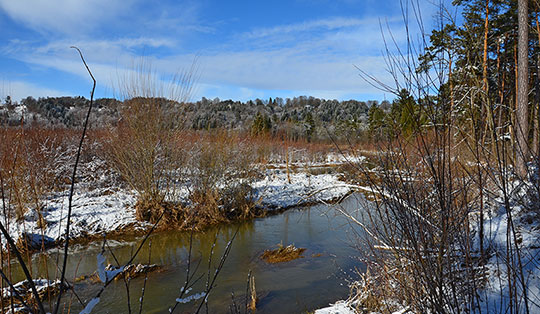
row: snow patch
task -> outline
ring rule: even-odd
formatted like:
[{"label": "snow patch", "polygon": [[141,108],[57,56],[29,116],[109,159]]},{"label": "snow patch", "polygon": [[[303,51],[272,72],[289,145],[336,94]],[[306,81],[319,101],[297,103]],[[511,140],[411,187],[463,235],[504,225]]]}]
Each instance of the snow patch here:
[{"label": "snow patch", "polygon": [[279,171],[269,171],[264,179],[253,183],[255,201],[259,201],[260,206],[270,210],[275,209],[281,209],[316,202],[329,201],[343,197],[351,192],[351,187],[340,181],[336,174],[328,174],[312,175],[306,172],[289,174],[290,184],[287,174]]},{"label": "snow patch", "polygon": [[[86,173],[76,188],[73,196],[70,235],[70,239],[85,238],[91,235],[99,235],[122,230],[126,228],[133,228],[141,231],[146,230],[152,225],[137,220],[134,206],[136,202],[136,193],[132,191],[121,190],[110,186],[111,174],[106,171],[102,173],[94,169],[101,167],[97,161],[93,161],[88,164],[83,164],[81,172]],[[343,197],[352,191],[352,187],[339,180],[339,174],[311,174],[307,172],[310,168],[307,166],[298,168],[304,171],[287,174],[284,169],[267,169],[264,178],[251,184],[254,199],[257,205],[268,210],[282,209],[314,203],[332,201]],[[9,232],[15,241],[24,236],[31,235],[31,242],[36,244],[36,248],[40,249],[42,244],[58,244],[64,241],[67,215],[68,211],[68,200],[69,190],[52,193],[45,196],[42,201],[44,205],[40,211],[43,220],[34,209],[28,211],[22,221],[10,225]],[[177,187],[167,195],[169,200],[173,200],[189,203],[189,192],[191,188],[188,183]],[[101,187],[95,189],[95,183],[87,183],[94,180],[101,183]],[[0,219],[5,219],[1,213]],[[331,160],[338,160],[336,156]],[[40,223],[46,221],[45,225]]]},{"label": "snow patch", "polygon": [[206,294],[205,292],[201,292],[201,293],[196,294],[183,298],[178,298],[177,297],[176,302],[181,303],[188,303],[194,300],[197,300],[202,298],[206,296]]},{"label": "snow patch", "polygon": [[344,301],[339,301],[334,304],[327,307],[320,309],[315,310],[315,314],[356,314],[357,312],[349,306],[348,302]]},{"label": "snow patch", "polygon": [[[103,283],[106,283],[111,280],[118,274],[122,272],[123,272],[124,268],[123,266],[118,268],[107,267],[105,265],[105,258],[101,252],[97,257],[98,271],[98,275],[100,279]],[[111,270],[107,269],[111,268]]]},{"label": "snow patch", "polygon": [[99,303],[100,299],[101,298],[95,298],[91,300],[86,306],[79,314],[90,314],[94,307]]}]

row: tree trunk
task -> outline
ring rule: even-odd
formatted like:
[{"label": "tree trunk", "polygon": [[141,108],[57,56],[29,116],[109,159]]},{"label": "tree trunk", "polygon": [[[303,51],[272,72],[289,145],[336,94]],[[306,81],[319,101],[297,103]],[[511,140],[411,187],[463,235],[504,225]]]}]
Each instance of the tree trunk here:
[{"label": "tree trunk", "polygon": [[488,71],[487,60],[488,41],[489,19],[489,0],[486,0],[485,13],[484,37],[483,58],[483,89],[487,96],[488,90],[488,79],[487,75]]},{"label": "tree trunk", "polygon": [[495,139],[493,131],[495,128],[494,122],[493,111],[491,105],[491,101],[489,97],[488,68],[488,45],[489,23],[489,0],[486,0],[485,7],[485,15],[484,36],[483,59],[483,81],[484,101],[482,112],[482,117],[487,116],[487,122],[484,127],[484,131],[482,137],[482,145],[484,145],[486,141],[485,140],[487,136],[491,136],[492,153],[495,153]]},{"label": "tree trunk", "polygon": [[450,116],[451,120],[453,118],[454,106],[454,96],[452,74],[452,56],[450,52],[449,50],[449,52],[448,79],[449,86],[450,90]]},{"label": "tree trunk", "polygon": [[539,66],[540,66],[538,58],[536,58],[534,64],[535,62],[535,68],[536,74],[534,78],[535,100],[535,106],[532,107],[532,114],[531,112],[532,120],[532,129],[533,135],[532,142],[531,155],[538,159],[540,158],[539,149],[540,148],[539,141],[540,141],[539,134],[540,129],[539,122],[539,114],[538,109],[539,110],[538,106],[540,105],[540,78],[539,80],[540,71]]},{"label": "tree trunk", "polygon": [[[537,158],[538,170],[540,175],[540,76],[540,57],[538,54],[535,59],[536,61],[536,76],[535,80],[536,112],[534,119],[533,144],[533,155]],[[538,38],[538,42],[540,46],[540,33],[539,12],[536,15],[536,27]],[[538,8],[539,7],[538,2],[536,2]]]},{"label": "tree trunk", "polygon": [[517,78],[518,89],[516,115],[516,169],[519,176],[524,180],[527,175],[527,163],[530,157],[528,142],[529,124],[528,101],[528,17],[528,0],[518,0],[518,80]]}]

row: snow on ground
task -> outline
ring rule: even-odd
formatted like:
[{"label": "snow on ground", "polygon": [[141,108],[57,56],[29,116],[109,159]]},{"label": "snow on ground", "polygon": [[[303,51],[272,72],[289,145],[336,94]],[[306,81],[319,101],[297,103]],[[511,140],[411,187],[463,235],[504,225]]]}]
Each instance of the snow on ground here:
[{"label": "snow on ground", "polygon": [[255,191],[254,195],[255,199],[259,201],[259,205],[270,210],[275,209],[281,209],[313,202],[328,201],[338,199],[346,195],[351,191],[350,187],[343,182],[339,180],[337,174],[327,174],[313,175],[303,172],[290,174],[290,184],[287,175],[284,171],[275,170],[268,172],[265,178],[252,184]]},{"label": "snow on ground", "polygon": [[[509,182],[510,210],[506,210],[504,200],[501,196],[496,197],[489,202],[491,211],[484,216],[485,243],[491,256],[485,266],[488,275],[486,285],[479,291],[481,300],[480,309],[482,313],[503,313],[508,311],[510,301],[509,297],[508,276],[509,269],[506,263],[508,259],[507,251],[509,240],[512,245],[510,256],[514,263],[510,267],[511,272],[519,270],[518,254],[515,250],[518,246],[523,272],[523,279],[528,300],[528,312],[525,308],[524,291],[519,273],[513,293],[517,295],[520,302],[518,311],[524,313],[540,313],[540,214],[538,200],[538,196],[530,198],[536,191],[533,182],[538,182],[538,177],[526,182],[518,180]],[[332,305],[315,311],[316,314],[343,314],[356,313],[350,305],[350,301],[339,301]],[[517,234],[517,246],[511,232],[512,226]],[[395,314],[408,312],[407,306]],[[473,232],[478,233],[478,226],[473,226]],[[536,169],[532,168],[530,172],[534,174]],[[513,225],[509,225],[511,220]]]},{"label": "snow on ground", "polygon": [[[505,297],[501,299],[501,295],[506,296],[510,295],[508,284],[508,268],[506,264],[508,243],[511,242],[511,251],[510,255],[513,260],[513,268],[519,270],[519,263],[515,249],[519,249],[527,298],[530,313],[540,313],[540,227],[538,207],[538,200],[531,200],[529,191],[535,190],[530,182],[511,182],[510,211],[506,210],[502,197],[495,198],[493,211],[484,224],[484,229],[486,233],[485,241],[491,250],[492,254],[486,265],[489,275],[481,306],[486,312],[503,311],[509,307],[509,298]],[[519,312],[525,312],[524,293],[520,278],[518,278],[516,292],[521,302]],[[516,232],[517,238],[517,246],[510,231],[513,227]],[[536,207],[536,212],[530,209]],[[511,217],[512,225],[509,224]]]},{"label": "snow on ground", "polygon": [[[59,287],[60,281],[55,279],[54,281],[41,278],[33,280],[37,293],[41,294],[45,293],[48,289],[55,288]],[[14,290],[18,293],[13,293],[14,297],[16,295],[25,296],[31,294],[29,280],[23,280],[13,285]],[[8,298],[12,295],[11,287],[8,286],[2,289],[2,294],[3,298]]]},{"label": "snow on ground", "polygon": [[[480,310],[485,313],[500,313],[507,312],[510,304],[509,277],[509,272],[516,282],[512,293],[517,295],[519,312],[540,313],[540,195],[537,195],[537,187],[535,186],[540,180],[537,176],[537,169],[533,165],[529,170],[529,180],[525,182],[521,180],[512,180],[511,174],[507,174],[509,202],[509,210],[507,210],[504,200],[502,191],[495,192],[494,197],[484,200],[488,206],[484,218],[484,244],[490,254],[490,258],[485,265],[487,275],[485,285],[479,292],[481,301]],[[349,300],[343,300],[322,309],[315,310],[315,314],[343,314],[356,313]],[[479,226],[473,224],[473,233],[478,233]],[[402,310],[394,313],[403,313],[409,310],[404,306]],[[524,299],[528,298],[528,309],[526,309]],[[477,241],[475,241],[475,250],[479,250]],[[512,230],[516,232],[516,240],[513,235]],[[522,269],[523,279],[518,271]],[[511,262],[507,264],[509,257]]]},{"label": "snow on ground", "polygon": [[[349,301],[345,301],[341,300],[342,301],[337,301],[336,303],[324,308],[318,309],[313,313],[317,314],[355,314],[359,313],[359,312],[355,310]],[[402,309],[391,313],[394,314],[404,314],[409,312],[409,310],[406,306]]]},{"label": "snow on ground", "polygon": [[[332,152],[319,156],[315,158],[310,154],[303,152],[295,152],[297,153],[290,152],[289,168],[294,168],[327,167],[337,166],[348,163],[353,164],[358,164],[366,161],[368,157],[358,154],[344,154]],[[271,157],[270,166],[285,169],[287,165],[282,155]]]},{"label": "snow on ground", "polygon": [[[119,189],[90,189],[88,183],[81,186],[76,186],[73,198],[72,220],[70,231],[70,238],[81,238],[119,231],[129,227],[144,230],[151,225],[136,220],[134,205],[136,201],[136,193]],[[266,171],[266,176],[261,180],[252,183],[255,198],[259,206],[269,210],[282,209],[315,202],[336,200],[348,194],[351,190],[350,186],[339,180],[337,174],[325,174],[313,175],[305,172],[291,173],[289,182],[284,169],[272,169]],[[23,235],[39,248],[43,242],[51,246],[63,240],[65,235],[65,225],[68,209],[68,190],[64,192],[48,195],[44,203],[42,214],[46,224],[43,229],[39,228],[40,222],[39,216],[34,209],[27,212],[22,223],[11,223],[8,230],[16,242]],[[171,199],[185,200],[189,191],[188,187],[178,187]],[[4,220],[1,214],[0,219]]]},{"label": "snow on ground", "polygon": [[367,159],[367,157],[359,154],[354,154],[350,155],[348,154],[328,153],[326,157],[326,163],[331,164],[332,164],[355,163],[353,164],[365,162]]},{"label": "snow on ground", "polygon": [[[124,191],[108,192],[100,189],[89,192],[75,191],[73,198],[72,217],[70,231],[70,238],[80,238],[90,235],[96,235],[121,230],[129,226],[144,228],[146,224],[139,222],[135,219],[135,210],[133,206],[135,202],[135,195]],[[65,233],[65,224],[68,211],[68,196],[67,192],[56,195],[50,195],[46,201],[42,214],[46,224],[44,229],[39,228],[39,218],[35,210],[28,211],[25,215],[23,223],[11,223],[9,231],[16,241],[22,234],[27,234],[33,238],[38,240],[33,242],[39,245],[42,238],[54,242],[63,240]]]},{"label": "snow on ground", "polygon": [[348,302],[344,301],[339,301],[334,304],[324,308],[316,310],[314,314],[356,314],[357,312],[349,306]]},{"label": "snow on ground", "polygon": [[[24,280],[13,285],[14,292],[10,287],[3,288],[1,292],[4,300],[9,300],[13,296],[13,304],[6,302],[3,304],[2,313],[29,313],[27,308],[22,303],[18,297],[21,298],[27,302],[34,299],[30,286],[30,282],[28,280]],[[50,294],[52,295],[56,295],[59,289],[60,281],[58,280],[51,281],[46,279],[33,279],[38,295],[42,296]]]}]

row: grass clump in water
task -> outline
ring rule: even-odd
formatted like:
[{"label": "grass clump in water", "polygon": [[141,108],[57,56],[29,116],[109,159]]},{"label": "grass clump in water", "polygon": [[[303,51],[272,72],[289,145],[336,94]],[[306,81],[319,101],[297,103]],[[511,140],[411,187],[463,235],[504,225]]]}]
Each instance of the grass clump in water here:
[{"label": "grass clump in water", "polygon": [[277,249],[273,250],[265,250],[263,254],[261,255],[261,259],[265,260],[268,263],[278,263],[291,261],[303,257],[302,254],[306,249],[304,248],[297,248],[292,244],[285,247],[280,243]]}]

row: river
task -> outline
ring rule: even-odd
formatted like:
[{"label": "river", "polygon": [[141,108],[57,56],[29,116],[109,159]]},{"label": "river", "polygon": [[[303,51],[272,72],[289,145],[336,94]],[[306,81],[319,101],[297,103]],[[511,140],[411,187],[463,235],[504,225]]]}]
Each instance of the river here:
[{"label": "river", "polygon": [[[191,271],[199,264],[195,278],[202,277],[193,287],[190,295],[204,291],[207,276],[209,255],[215,239],[216,243],[211,272],[212,275],[227,243],[238,229],[229,254],[208,299],[209,313],[227,313],[232,303],[232,293],[243,302],[246,289],[247,276],[250,269],[255,279],[256,290],[260,299],[257,305],[257,313],[305,313],[347,297],[349,292],[347,281],[357,278],[357,272],[366,270],[360,259],[361,252],[356,245],[359,229],[338,213],[333,207],[338,205],[350,212],[364,204],[362,195],[353,194],[337,205],[318,205],[288,210],[283,213],[236,224],[212,228],[193,235],[192,246]],[[151,262],[163,266],[161,271],[149,273],[145,295],[143,313],[165,313],[174,304],[186,277],[190,237],[190,232],[168,231],[156,233],[151,236]],[[84,245],[76,245],[71,249],[67,274],[69,279],[96,272],[97,256],[101,252],[102,243],[96,242]],[[124,280],[118,280],[107,287],[93,313],[127,313],[127,295]],[[265,249],[276,249],[278,244],[288,245],[293,244],[297,247],[306,249],[302,258],[288,262],[270,265],[259,258]],[[107,241],[111,249],[106,251],[107,263],[116,264],[110,250],[120,263],[125,263],[141,241],[141,237],[128,237],[121,241]],[[54,249],[46,255],[46,267],[43,255],[34,257],[34,273],[38,272],[43,276],[55,277],[57,253]],[[100,284],[83,281],[75,284],[76,293],[84,302],[88,302],[100,288]],[[137,313],[144,276],[130,280],[129,288],[132,310]],[[148,263],[150,247],[146,243],[136,259],[135,263]],[[180,305],[176,313],[190,312],[203,299]],[[74,296],[71,305],[71,312],[77,313],[83,308]]]}]

